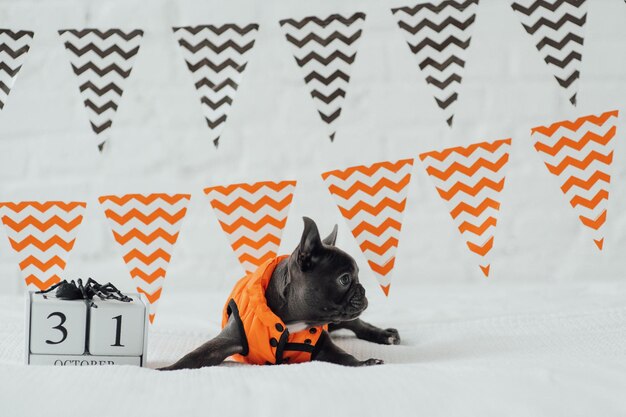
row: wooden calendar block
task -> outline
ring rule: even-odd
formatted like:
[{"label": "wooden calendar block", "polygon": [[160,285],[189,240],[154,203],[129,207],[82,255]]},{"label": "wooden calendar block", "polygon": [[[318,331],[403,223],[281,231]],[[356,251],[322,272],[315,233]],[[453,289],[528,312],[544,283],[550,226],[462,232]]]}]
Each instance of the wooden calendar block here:
[{"label": "wooden calendar block", "polygon": [[87,304],[82,300],[60,300],[48,295],[31,293],[30,310],[30,353],[49,354],[59,353],[68,354],[85,354],[87,323]]},{"label": "wooden calendar block", "polygon": [[147,319],[146,307],[137,294],[132,294],[133,302],[125,302],[110,300],[105,301],[99,300],[93,302],[98,308],[91,308],[89,323],[90,334],[89,341],[89,353],[93,355],[114,355],[139,356],[143,354],[144,340],[144,331]]},{"label": "wooden calendar block", "polygon": [[104,356],[82,355],[46,355],[32,354],[30,357],[30,365],[73,366],[92,366],[115,365],[132,365],[141,366],[141,356]]},{"label": "wooden calendar block", "polygon": [[73,366],[94,366],[124,364],[143,366],[146,358],[149,319],[148,312],[148,303],[144,295],[136,294],[124,294],[132,298],[132,302],[93,299],[94,307],[86,300],[59,300],[53,295],[30,292],[26,298],[26,363],[36,365]]}]

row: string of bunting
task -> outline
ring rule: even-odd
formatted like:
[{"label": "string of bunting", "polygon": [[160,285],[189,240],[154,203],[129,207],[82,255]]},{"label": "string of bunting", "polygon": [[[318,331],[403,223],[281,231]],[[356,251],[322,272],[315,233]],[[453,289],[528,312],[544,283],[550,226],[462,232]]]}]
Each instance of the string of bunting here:
[{"label": "string of bunting", "polygon": [[[533,127],[530,134],[536,151],[599,251],[604,248],[618,109]],[[420,153],[419,159],[484,275],[490,277],[493,248],[512,141],[508,138]],[[413,158],[354,166],[325,172],[321,175],[385,295],[389,294],[414,162]],[[448,126],[452,127],[475,24],[479,10],[479,0],[444,0],[436,2],[419,2],[390,10]],[[154,320],[169,265],[191,195],[158,193],[101,196],[100,203],[137,291],[144,293],[150,302],[150,322]],[[345,15],[336,14],[283,19],[278,22],[331,141],[335,140],[352,70],[365,27],[366,13],[357,12]],[[212,141],[217,148],[260,30],[258,23],[173,27],[173,34],[191,76]],[[68,55],[98,148],[102,153],[110,140],[113,122],[139,51],[144,32],[139,29],[59,29],[58,35]],[[86,203],[74,201],[25,201],[0,203],[0,216],[12,249],[16,252],[23,279],[29,289],[45,290],[61,280],[83,220]],[[245,273],[250,271],[278,253],[297,181],[285,180],[209,186],[204,192]],[[563,96],[564,101],[576,107],[587,18],[587,0],[510,0],[511,10],[517,16]],[[32,31],[0,28],[0,112],[5,106],[36,35]]]},{"label": "string of bunting", "polygon": [[[472,254],[476,255],[482,274],[490,277],[491,257],[512,141],[508,138],[420,153],[419,158]],[[543,160],[548,171],[558,179],[560,188],[599,250],[603,249],[614,147],[619,112],[615,110],[531,128],[535,148]],[[394,161],[383,161],[324,172],[322,177],[385,295],[389,292],[414,163],[413,158]],[[186,213],[190,194],[148,194],[104,195],[99,200],[138,292],[145,294],[150,303],[150,320],[153,321],[169,263]],[[267,260],[277,255],[297,182],[288,180],[210,186],[204,190],[219,222],[245,272],[250,272]],[[44,290],[63,279],[63,272],[77,236],[86,206],[86,202],[0,202],[0,217],[9,238],[10,245],[18,255],[20,268],[28,288]]]},{"label": "string of bunting", "polygon": [[[479,8],[479,0],[443,0],[434,2],[419,2],[390,10],[409,46],[447,124],[452,127],[464,72],[468,60],[472,35]],[[312,16],[282,19],[279,24],[303,74],[304,81],[332,142],[336,137],[339,119],[347,93],[351,72],[365,25],[366,13],[356,12],[348,15]],[[193,81],[213,143],[217,146],[251,55],[259,29],[258,23],[228,24],[173,27],[173,32]],[[59,35],[68,53],[73,71],[78,79],[80,91],[99,150],[103,151],[110,137],[114,118],[138,53],[143,34],[141,29],[100,28],[59,30]],[[577,102],[578,83],[581,73],[587,10],[587,0],[511,0],[512,11],[518,17],[567,101],[575,106]],[[0,111],[4,106],[34,37],[34,32],[0,28]]]}]

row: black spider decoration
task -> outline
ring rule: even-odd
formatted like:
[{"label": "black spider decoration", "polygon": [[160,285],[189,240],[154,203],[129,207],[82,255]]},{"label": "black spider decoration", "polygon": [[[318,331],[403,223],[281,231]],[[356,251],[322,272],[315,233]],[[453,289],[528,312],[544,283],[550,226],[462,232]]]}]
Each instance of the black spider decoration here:
[{"label": "black spider decoration", "polygon": [[38,294],[46,294],[56,289],[55,296],[60,299],[69,300],[73,300],[82,299],[89,300],[91,307],[98,308],[93,302],[93,297],[96,296],[103,300],[111,299],[126,302],[132,301],[132,298],[121,293],[113,284],[109,283],[101,285],[90,277],[84,285],[82,279],[78,279],[77,283],[73,280],[70,282],[64,280],[52,286],[48,289],[43,291],[37,291]]}]

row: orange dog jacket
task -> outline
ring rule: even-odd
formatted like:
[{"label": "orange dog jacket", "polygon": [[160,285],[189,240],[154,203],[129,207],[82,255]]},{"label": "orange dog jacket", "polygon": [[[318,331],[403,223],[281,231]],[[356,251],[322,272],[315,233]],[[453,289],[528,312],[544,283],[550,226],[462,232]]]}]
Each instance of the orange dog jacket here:
[{"label": "orange dog jacket", "polygon": [[265,293],[273,272],[280,261],[288,257],[288,254],[268,260],[255,271],[248,274],[237,282],[223,311],[222,329],[226,324],[232,313],[244,337],[243,343],[244,351],[240,354],[231,355],[236,361],[254,364],[268,364],[297,363],[310,361],[316,345],[323,331],[327,329],[327,325],[312,327],[290,334],[284,322],[270,310],[267,304]]}]

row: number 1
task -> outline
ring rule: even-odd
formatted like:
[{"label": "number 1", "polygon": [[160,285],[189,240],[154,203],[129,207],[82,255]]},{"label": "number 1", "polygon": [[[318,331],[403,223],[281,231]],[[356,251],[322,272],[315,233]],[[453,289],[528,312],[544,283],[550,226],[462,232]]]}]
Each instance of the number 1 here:
[{"label": "number 1", "polygon": [[122,317],[123,316],[119,315],[112,318],[112,319],[116,321],[116,332],[115,343],[110,346],[119,347],[123,347],[125,346],[121,344],[121,329]]}]

